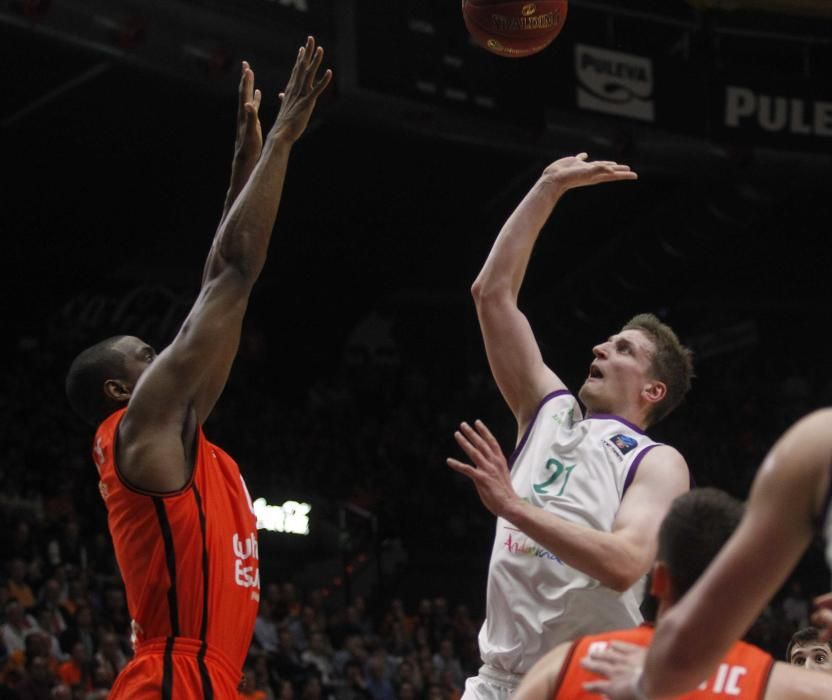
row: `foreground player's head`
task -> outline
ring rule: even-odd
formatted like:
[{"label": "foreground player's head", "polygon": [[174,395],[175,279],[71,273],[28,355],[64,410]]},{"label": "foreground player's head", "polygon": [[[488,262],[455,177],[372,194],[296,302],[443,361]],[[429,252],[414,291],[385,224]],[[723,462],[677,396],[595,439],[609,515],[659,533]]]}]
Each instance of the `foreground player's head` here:
[{"label": "foreground player's head", "polygon": [[807,627],[797,631],[792,637],[787,649],[786,660],[790,664],[814,670],[821,670],[832,674],[832,642],[825,642],[820,640],[820,630],[814,627]]},{"label": "foreground player's head", "polygon": [[578,395],[592,414],[609,413],[628,418],[646,427],[662,419],[681,403],[690,386],[693,375],[692,352],[681,344],[674,331],[652,314],[641,314],[634,317],[616,334],[593,348],[595,359],[591,365],[589,374]]},{"label": "foreground player's head", "polygon": [[126,405],[140,377],[154,359],[156,353],[147,343],[133,336],[120,335],[106,339],[81,352],[71,364],[65,383],[67,396],[74,411],[88,424],[96,426],[110,414]]},{"label": "foreground player's head", "polygon": [[659,530],[657,558],[652,571],[651,581],[652,593],[659,601],[659,615],[675,603],[689,590],[710,564],[738,526],[743,514],[743,504],[725,492],[712,488],[698,488],[681,495],[675,499]]}]

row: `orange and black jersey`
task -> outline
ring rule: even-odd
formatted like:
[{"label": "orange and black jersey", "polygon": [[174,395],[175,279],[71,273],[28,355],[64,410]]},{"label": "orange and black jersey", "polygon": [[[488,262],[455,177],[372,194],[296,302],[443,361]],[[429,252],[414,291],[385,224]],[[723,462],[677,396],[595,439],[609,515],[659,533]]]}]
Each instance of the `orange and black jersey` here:
[{"label": "orange and black jersey", "polygon": [[[96,434],[92,453],[100,475],[100,489],[108,511],[108,522],[133,624],[134,641],[138,649],[161,646],[166,660],[176,652],[178,637],[195,649],[204,692],[194,697],[211,697],[212,674],[234,669],[237,683],[249,646],[258,609],[260,591],[256,521],[249,495],[236,462],[218,447],[210,443],[199,428],[195,463],[189,482],[179,491],[161,494],[144,491],[128,483],[119,472],[114,455],[115,436],[124,408],[103,421]],[[176,682],[173,664],[164,663],[161,696],[182,697],[171,685]],[[222,658],[225,663],[213,665],[219,670],[208,672],[211,658]]]},{"label": "orange and black jersey", "polygon": [[[709,700],[735,698],[742,700],[763,700],[774,661],[770,655],[757,647],[743,642],[736,642],[722,660],[715,674],[695,690],[679,696],[676,700]],[[564,662],[556,684],[553,700],[597,700],[598,696],[584,690],[583,685],[590,681],[596,680],[600,677],[583,668],[580,664],[581,660],[590,653],[601,650],[613,641],[621,641],[648,647],[654,634],[654,629],[646,624],[635,628],[582,637],[574,642]]]}]

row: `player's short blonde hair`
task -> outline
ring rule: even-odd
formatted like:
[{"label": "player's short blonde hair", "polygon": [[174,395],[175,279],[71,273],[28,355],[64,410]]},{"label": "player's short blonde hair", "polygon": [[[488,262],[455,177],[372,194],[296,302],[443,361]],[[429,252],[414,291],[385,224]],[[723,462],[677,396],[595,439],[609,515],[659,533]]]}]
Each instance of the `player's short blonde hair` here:
[{"label": "player's short blonde hair", "polygon": [[654,378],[664,383],[668,389],[666,395],[653,409],[649,417],[651,424],[655,423],[665,417],[680,404],[689,390],[694,373],[693,366],[693,352],[683,345],[674,331],[653,314],[643,313],[633,317],[623,326],[622,330],[637,330],[642,332],[653,342],[655,349],[651,359],[651,372]]}]

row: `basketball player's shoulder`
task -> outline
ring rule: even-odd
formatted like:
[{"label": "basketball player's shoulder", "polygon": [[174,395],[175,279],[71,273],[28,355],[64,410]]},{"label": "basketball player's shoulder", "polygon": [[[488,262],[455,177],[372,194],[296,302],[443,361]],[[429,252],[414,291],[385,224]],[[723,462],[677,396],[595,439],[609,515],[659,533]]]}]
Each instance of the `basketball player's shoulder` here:
[{"label": "basketball player's shoulder", "polygon": [[656,443],[645,454],[642,460],[642,469],[647,471],[656,470],[660,470],[668,474],[681,474],[688,475],[688,464],[681,452],[674,447],[660,443]]},{"label": "basketball player's shoulder", "polygon": [[655,444],[645,451],[639,467],[636,479],[660,481],[670,484],[679,484],[689,487],[691,483],[691,477],[688,465],[682,454],[674,447],[664,444]]}]

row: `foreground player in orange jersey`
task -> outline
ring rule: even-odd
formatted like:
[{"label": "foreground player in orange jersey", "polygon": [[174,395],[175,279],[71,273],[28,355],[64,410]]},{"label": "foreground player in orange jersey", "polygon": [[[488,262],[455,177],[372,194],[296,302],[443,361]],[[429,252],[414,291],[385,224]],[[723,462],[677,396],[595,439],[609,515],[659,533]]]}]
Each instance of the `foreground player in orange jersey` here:
[{"label": "foreground player in orange jersey", "polygon": [[[694,583],[721,549],[739,523],[742,515],[742,504],[723,492],[709,488],[693,490],[677,498],[661,525],[657,559],[652,571],[652,593],[659,601],[658,615],[661,620]],[[784,698],[801,698],[805,700],[822,700],[832,697],[832,678],[826,674],[812,673],[784,663],[775,663],[769,654],[750,644],[735,642],[721,658],[710,677],[688,693],[677,697],[681,700],[704,700],[735,697],[739,700],[774,700]],[[648,645],[654,633],[653,627],[643,625],[636,628],[598,634],[560,645],[545,656],[530,670],[511,700],[589,700],[598,697],[585,687],[599,677],[583,666],[582,661],[587,654],[604,650],[613,657],[624,644]]]},{"label": "foreground player in orange jersey", "polygon": [[242,322],[251,290],[265,263],[292,146],[305,130],[319,96],[331,80],[331,70],[318,75],[324,53],[311,36],[299,51],[275,123],[263,142],[258,119],[259,92],[253,92],[253,73],[244,63],[240,91],[237,150],[226,208],[206,261],[200,294],[173,342],[158,355],[142,340],[127,335],[108,339],[82,352],[72,364],[66,381],[71,406],[90,424],[99,424],[92,453],[100,475],[100,489],[108,510],[108,520],[132,618],[136,656],[120,674],[110,694],[111,699],[235,698],[257,613],[259,584],[256,520],[237,464],[222,450],[208,442],[200,428],[222,392],[238,347]]},{"label": "foreground player in orange jersey", "polygon": [[[822,409],[800,420],[781,437],[766,457],[755,479],[742,523],[716,559],[691,590],[659,623],[645,662],[638,650],[621,650],[612,657],[602,652],[588,661],[592,667],[612,677],[609,681],[599,681],[592,686],[597,692],[615,700],[674,697],[696,686],[717,667],[721,657],[736,639],[742,636],[788,576],[818,531],[826,537],[828,561],[832,561],[832,518],[830,480],[832,472],[832,409]],[[832,629],[831,595],[818,599],[819,608],[812,621],[829,635]],[[798,685],[794,692],[777,697],[803,698]],[[832,685],[824,697],[832,698]]]}]

